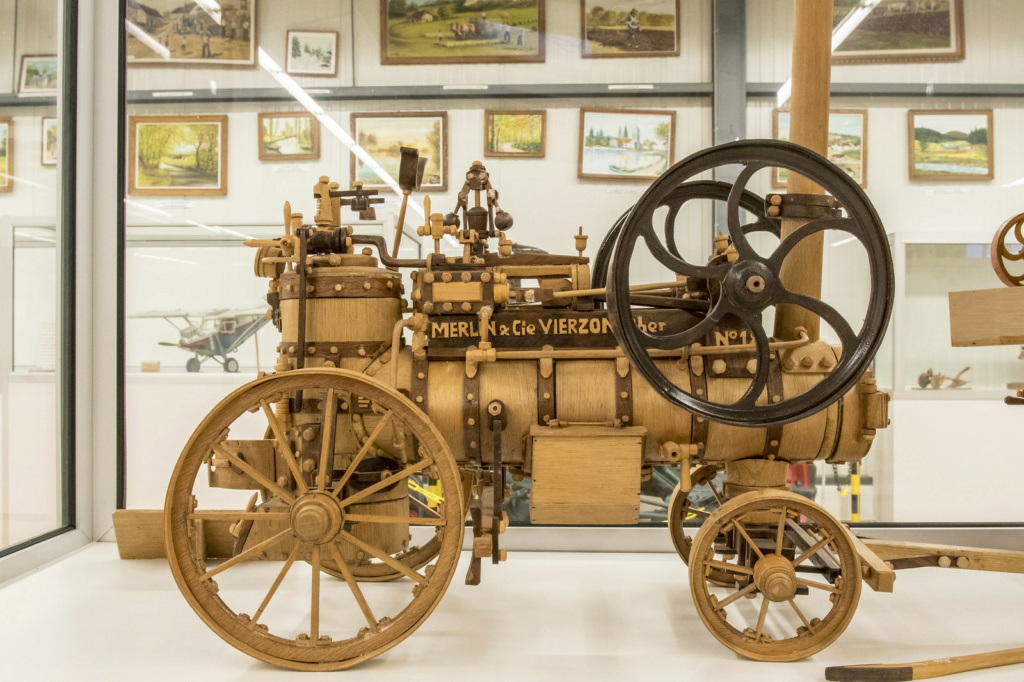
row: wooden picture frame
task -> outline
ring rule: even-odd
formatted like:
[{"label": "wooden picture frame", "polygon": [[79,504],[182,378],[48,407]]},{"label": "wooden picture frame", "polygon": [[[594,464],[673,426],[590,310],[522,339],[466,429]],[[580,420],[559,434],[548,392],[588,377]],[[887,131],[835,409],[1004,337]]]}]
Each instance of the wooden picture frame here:
[{"label": "wooden picture frame", "polygon": [[[860,134],[860,179],[857,183],[863,188],[867,187],[867,167],[868,149],[867,145],[868,127],[868,109],[829,109],[829,133],[838,132],[838,126],[833,126],[833,115],[857,115],[861,117]],[[775,108],[773,112],[772,127],[772,138],[776,140],[784,139],[780,136],[780,115],[790,113],[788,109],[781,109]],[[777,167],[772,167],[772,187],[776,189],[785,189],[787,185],[785,178]],[[844,164],[834,158],[842,150],[836,150],[835,154],[830,146],[827,156],[831,161],[845,170]],[[857,182],[857,176],[851,173],[852,178]]]},{"label": "wooden picture frame", "polygon": [[[204,9],[203,3],[190,3],[179,0],[145,0],[134,8],[128,7],[126,20],[135,26],[130,30],[125,29],[125,59],[128,65],[149,64],[171,66],[178,64],[191,64],[218,67],[233,65],[244,66],[256,66],[257,0],[221,0],[206,5],[219,8],[219,12],[213,13]],[[154,45],[168,51],[170,56],[164,57],[153,49]]]},{"label": "wooden picture frame", "polygon": [[[501,158],[543,158],[546,153],[546,110],[495,110],[485,109],[484,114],[484,157]],[[492,151],[493,147],[491,137],[494,116],[540,116],[540,128],[539,151]]]},{"label": "wooden picture frame", "polygon": [[[320,158],[320,121],[309,112],[281,112],[279,113],[259,113],[257,131],[258,158],[262,161],[281,161],[314,160]],[[274,153],[269,151],[265,138],[265,126],[266,122],[278,119],[297,119],[308,120],[310,125],[311,151],[307,152],[281,153]]]},{"label": "wooden picture frame", "polygon": [[[937,47],[846,50],[840,45],[833,54],[832,61],[834,65],[876,64],[891,63],[920,63],[950,61],[961,61],[965,59],[964,14],[964,0],[925,0],[929,3],[935,3],[935,7],[924,11],[942,11],[943,2],[947,3],[945,10],[948,14],[950,48]],[[849,47],[852,38],[855,43],[858,32],[868,30],[870,22],[877,17],[881,21],[899,21],[919,19],[920,12],[919,3],[911,2],[900,2],[889,8],[890,0],[884,0],[843,43]],[[836,24],[843,17],[837,12],[835,18]],[[906,32],[900,32],[905,38]],[[901,6],[897,12],[896,5]]]},{"label": "wooden picture frame", "polygon": [[[21,61],[18,85],[18,96],[23,97],[56,97],[58,89],[59,64],[57,55],[23,55]],[[28,73],[34,65],[46,65],[43,73]]]},{"label": "wooden picture frame", "polygon": [[13,158],[13,126],[13,118],[0,118],[0,149],[3,153],[0,156],[0,193],[12,192],[14,187],[13,172],[14,167]]},{"label": "wooden picture frame", "polygon": [[[674,164],[676,111],[672,110],[632,109],[606,109],[580,108],[579,124],[577,177],[581,179],[610,179],[624,181],[652,181]],[[658,163],[659,171],[654,174],[641,174],[625,171],[621,173],[614,172],[604,173],[585,170],[585,158],[586,142],[590,135],[587,125],[587,116],[620,115],[627,117],[632,117],[634,121],[623,121],[622,124],[628,126],[631,122],[638,127],[638,117],[668,118],[669,128],[668,139],[663,142],[667,148],[667,158],[664,164]],[[621,149],[623,154],[634,156],[643,149],[634,148],[637,140],[628,139],[627,144],[633,145],[633,148],[609,146],[600,148],[612,150]],[[605,135],[602,129],[601,139],[611,139],[610,135]],[[641,142],[641,146],[646,146],[648,142]],[[647,140],[656,144],[658,140]],[[641,164],[645,161],[641,156]],[[646,131],[640,131],[642,136]],[[617,140],[626,138],[614,138]]]},{"label": "wooden picture frame", "polygon": [[[939,182],[955,181],[960,182],[986,181],[994,179],[994,148],[993,109],[961,110],[928,110],[914,109],[908,111],[908,171],[910,181]],[[986,162],[985,173],[968,172],[964,173],[951,172],[923,173],[918,164],[918,155],[916,147],[918,123],[923,123],[927,121],[917,121],[918,117],[927,117],[933,119],[927,123],[936,124],[935,117],[950,117],[950,126],[967,127],[959,124],[972,122],[953,120],[974,117],[984,121],[986,126],[985,158]],[[931,142],[951,147],[948,152],[938,151],[934,153],[947,153],[951,160],[962,160],[969,157],[966,152],[979,144],[968,139],[977,129],[968,130],[944,131],[932,129],[936,133],[945,136],[953,135],[953,139],[948,142]],[[976,164],[947,164],[953,167],[982,167]],[[965,140],[961,138],[965,135],[969,137]]]},{"label": "wooden picture frame", "polygon": [[[421,119],[439,122],[440,139],[435,148],[440,150],[436,175],[440,175],[440,182],[431,181],[430,177],[434,168],[429,162],[424,174],[421,189],[428,192],[447,192],[448,182],[448,119],[446,111],[426,111],[422,112],[368,112],[351,114],[351,134],[356,143],[362,145],[360,141],[360,121],[381,121],[387,119],[395,119],[394,128],[399,128],[397,121],[403,119]],[[366,176],[360,177],[358,173],[362,166],[357,163],[356,154],[350,154],[350,182],[362,180],[367,188],[380,188],[388,186],[380,182],[374,182],[373,178]],[[393,172],[389,174],[397,181],[400,155],[388,153],[389,160],[381,166],[392,166]],[[406,136],[401,141],[406,147],[417,142]],[[431,143],[421,139],[422,147]],[[398,142],[399,133],[390,141]],[[373,150],[365,150],[373,156]],[[374,135],[385,131],[378,130]],[[429,159],[432,154],[425,154]]]},{"label": "wooden picture frame", "polygon": [[[671,23],[673,30],[673,48],[667,49],[663,46],[655,46],[651,49],[631,51],[628,47],[629,39],[629,32],[626,28],[613,32],[625,34],[621,36],[612,35],[613,30],[604,30],[609,42],[622,43],[624,49],[620,51],[594,51],[589,48],[598,40],[592,39],[588,23],[588,16],[595,6],[611,12],[615,11],[607,5],[621,3],[621,11],[628,12],[636,9],[625,0],[579,0],[581,17],[581,58],[632,58],[655,57],[671,57],[680,55],[680,0],[664,0],[665,4],[671,6],[674,11],[674,18]],[[642,25],[638,34],[639,42],[646,42],[645,38],[649,37],[650,30],[645,34]],[[588,12],[588,4],[592,8]]]},{"label": "wooden picture frame", "polygon": [[[337,75],[338,65],[338,53],[339,33],[335,31],[307,30],[288,30],[286,34],[285,67],[285,72],[290,75],[322,77],[332,77]],[[317,69],[299,64],[294,50],[293,39],[301,40],[302,36],[330,37],[331,43],[331,52],[330,67]]]},{"label": "wooden picture frame", "polygon": [[[397,26],[404,23],[414,28],[417,15],[421,24],[437,25],[436,38],[423,33],[431,47],[438,46],[433,51],[438,53],[443,45],[447,49],[457,49],[448,46],[458,45],[459,35],[465,35],[467,40],[473,40],[469,36],[484,31],[496,30],[495,45],[500,46],[493,54],[411,55],[399,55],[391,54],[389,42],[392,19],[389,15],[389,0],[380,0],[380,59],[382,65],[518,63],[545,62],[545,0],[532,0],[536,5],[536,18],[514,19],[508,24],[498,24],[477,30],[475,20],[471,26],[464,16],[454,15],[448,18],[437,17],[428,21],[422,13],[429,13],[433,16],[432,10],[442,11],[441,7],[450,7],[458,4],[453,1],[440,3],[430,8],[421,8],[410,2],[411,8],[403,19],[394,21]],[[536,49],[528,53],[520,53],[519,44],[525,45],[534,41],[527,33],[534,33],[532,29],[523,30],[522,23],[536,21]],[[532,7],[516,7],[511,12],[533,11]],[[407,32],[421,33],[410,28]]]},{"label": "wooden picture frame", "polygon": [[[228,115],[164,115],[160,116],[129,116],[129,133],[128,194],[143,196],[227,196],[228,160]],[[140,135],[150,126],[173,126],[186,127],[204,125],[213,125],[217,134],[217,154],[216,183],[190,184],[187,177],[177,184],[140,183],[139,173],[140,169],[139,144]],[[202,148],[200,137],[204,138],[207,146],[209,129],[166,131],[168,138],[161,150],[146,149],[147,166],[153,166],[160,172],[160,166],[167,165],[180,169],[171,174],[164,170],[158,180],[169,179],[173,182],[178,174],[184,175],[189,172],[185,144],[195,143],[197,151],[191,152],[201,160]],[[175,156],[166,146],[176,142],[183,153]],[[165,159],[171,159],[173,163],[165,163]]]},{"label": "wooden picture frame", "polygon": [[[57,165],[58,161],[58,147],[59,125],[58,118],[54,117],[43,117],[41,123],[41,165]],[[52,155],[48,155],[48,127],[53,127],[54,141]]]}]

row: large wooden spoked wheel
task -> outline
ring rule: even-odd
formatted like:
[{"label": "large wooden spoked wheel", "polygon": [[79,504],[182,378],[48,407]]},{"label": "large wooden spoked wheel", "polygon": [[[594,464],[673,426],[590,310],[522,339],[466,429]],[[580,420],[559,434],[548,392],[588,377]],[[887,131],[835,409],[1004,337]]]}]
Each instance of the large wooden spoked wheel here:
[{"label": "large wooden spoked wheel", "polygon": [[722,494],[714,487],[714,480],[719,470],[716,466],[706,465],[699,468],[691,474],[692,489],[689,493],[682,491],[678,486],[674,491],[670,501],[667,521],[672,541],[677,552],[684,562],[688,564],[693,539],[684,526],[686,521],[696,519],[701,523],[713,513],[702,506],[693,505],[692,500],[696,491],[705,490],[710,492],[719,507],[724,501]]},{"label": "large wooden spoked wheel", "polygon": [[[827,647],[844,631],[853,616],[861,591],[861,563],[846,530],[832,516],[804,497],[785,491],[766,490],[745,493],[727,502],[706,519],[694,539],[690,556],[689,571],[692,596],[702,621],[719,641],[742,656],[761,661],[794,661],[811,655]],[[734,561],[715,560],[714,540],[724,532],[738,551]],[[719,588],[714,578],[719,571],[735,575],[735,585]]]},{"label": "large wooden spoked wheel", "polygon": [[[461,487],[455,460],[439,432],[406,397],[362,375],[338,369],[308,369],[264,377],[239,388],[210,412],[189,440],[172,474],[165,504],[165,536],[172,575],[191,606],[216,634],[243,652],[270,663],[298,670],[338,670],[381,654],[407,637],[429,616],[448,587],[457,562],[463,534]],[[252,520],[249,548],[212,567],[196,549],[197,524],[203,520]],[[446,499],[429,515],[413,518],[393,512],[374,513],[373,496],[399,495],[411,475],[428,475]],[[411,526],[433,532],[439,545],[434,561],[414,570],[368,539],[396,527],[406,534]],[[254,511],[224,510],[223,499],[236,491],[207,488],[204,468],[228,466],[255,478],[270,498]],[[265,476],[239,456],[229,439],[263,434],[269,424],[277,462],[277,479]],[[359,583],[352,572],[359,555],[371,556],[404,576],[395,582]],[[297,441],[312,422],[322,425],[328,445],[317,449],[319,464],[304,467],[295,456]],[[357,405],[371,433],[357,452],[346,452],[346,414],[339,414],[338,406]],[[285,405],[300,392],[305,406],[302,428],[295,428]],[[344,579],[321,581],[323,558],[331,558]],[[376,479],[368,479],[363,463],[394,458]],[[331,444],[335,455],[344,455],[344,474],[334,469]],[[266,538],[252,545],[252,534],[260,532]]]},{"label": "large wooden spoked wheel", "polygon": [[996,233],[991,244],[990,257],[995,273],[1002,282],[1008,286],[1021,286],[1024,282],[1024,268],[1021,264],[1024,259],[1024,235],[1021,230],[1024,225],[1024,212],[1007,220]]}]

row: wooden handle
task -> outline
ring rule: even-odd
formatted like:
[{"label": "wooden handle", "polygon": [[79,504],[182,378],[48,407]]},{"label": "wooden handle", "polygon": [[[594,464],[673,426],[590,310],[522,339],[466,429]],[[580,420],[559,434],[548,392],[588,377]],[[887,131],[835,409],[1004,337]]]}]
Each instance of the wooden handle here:
[{"label": "wooden handle", "polygon": [[[790,126],[789,140],[822,155],[827,154],[829,97],[830,92],[833,3],[816,0],[795,0],[795,9]],[[819,299],[821,295],[823,232],[819,232],[804,239],[786,258],[780,274],[783,285],[790,291]],[[820,321],[817,315],[803,308],[790,305],[778,305],[776,314],[775,338],[790,339],[797,327],[805,327],[812,341],[819,338]],[[814,182],[790,172],[787,193],[822,194],[823,190]],[[805,224],[807,220],[783,220],[781,238],[785,239],[794,231]]]},{"label": "wooden handle", "polygon": [[1024,648],[1013,649],[963,656],[930,660],[906,664],[874,664],[850,666],[838,666],[826,668],[825,674],[826,680],[843,682],[847,681],[888,682],[927,679],[963,672],[1015,664],[1024,663]]}]

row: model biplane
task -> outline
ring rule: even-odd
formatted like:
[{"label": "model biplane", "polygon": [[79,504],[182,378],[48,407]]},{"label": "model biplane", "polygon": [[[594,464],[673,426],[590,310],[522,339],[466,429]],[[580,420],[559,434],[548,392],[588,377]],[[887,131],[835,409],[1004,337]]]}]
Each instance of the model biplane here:
[{"label": "model biplane", "polygon": [[237,372],[239,368],[238,360],[230,356],[258,332],[270,320],[266,316],[266,305],[254,307],[236,309],[224,308],[197,310],[155,310],[128,315],[133,319],[164,319],[179,331],[180,338],[177,343],[160,341],[160,345],[177,347],[193,355],[185,364],[187,372],[199,372],[203,363],[211,359],[220,364],[226,372]]}]

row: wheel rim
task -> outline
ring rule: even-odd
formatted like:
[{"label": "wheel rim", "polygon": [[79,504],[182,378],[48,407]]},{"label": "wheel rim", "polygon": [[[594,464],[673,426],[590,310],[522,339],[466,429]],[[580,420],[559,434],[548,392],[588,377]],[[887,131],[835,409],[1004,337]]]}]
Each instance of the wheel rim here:
[{"label": "wheel rim", "polygon": [[[1006,221],[995,234],[991,245],[990,258],[997,277],[1008,286],[1021,286],[1024,282],[1024,274],[1016,274],[1010,270],[1021,271],[1021,263],[1024,259],[1024,236],[1021,231],[1024,226],[1024,212]],[[1008,248],[1007,243],[1013,246],[1013,251]],[[1015,264],[1012,268],[1007,265],[1011,263]]]},{"label": "wheel rim", "polygon": [[[689,566],[692,597],[702,620],[716,638],[737,653],[759,661],[791,661],[809,656],[827,647],[845,630],[855,611],[861,589],[860,560],[845,529],[827,512],[799,495],[781,491],[755,491],[730,500],[707,519],[694,539]],[[727,533],[735,546],[741,546],[735,562],[715,560],[714,539],[721,533]],[[735,585],[726,589],[715,586],[711,571],[726,571],[737,577]],[[819,559],[836,566],[820,568],[813,563]],[[797,593],[802,588],[807,594]]]},{"label": "wheel rim", "polygon": [[684,563],[688,563],[693,540],[693,535],[687,535],[687,530],[684,526],[686,521],[696,518],[702,521],[710,516],[712,512],[708,511],[702,507],[696,507],[690,503],[694,491],[703,488],[708,489],[719,506],[725,501],[721,494],[715,487],[713,482],[719,470],[717,466],[707,465],[699,468],[691,474],[691,493],[685,493],[678,486],[674,492],[670,501],[667,521],[674,547]]},{"label": "wheel rim", "polygon": [[[294,669],[321,670],[345,668],[384,652],[408,636],[430,615],[451,580],[461,545],[463,526],[461,487],[454,458],[440,434],[408,399],[354,372],[311,368],[258,379],[232,393],[205,418],[187,444],[172,475],[165,506],[165,533],[172,574],[190,605],[216,633],[237,648],[259,659]],[[296,429],[289,429],[281,411],[270,406],[301,391],[304,405],[318,404],[321,424],[336,424],[326,448],[317,443],[320,464],[305,471],[299,463],[277,465],[278,479],[257,478],[269,500],[249,517],[206,503],[222,493],[197,484],[197,474],[211,466],[251,472],[242,456],[232,454],[228,439],[231,429],[259,433],[249,412],[270,422],[276,454],[298,452]],[[365,511],[374,508],[367,501],[396,490],[410,475],[425,472],[445,494],[434,515],[411,521],[415,529],[431,532],[439,545],[435,560],[420,571],[406,566],[366,539],[366,528],[405,528],[410,519]],[[252,518],[254,527],[263,523],[266,537],[226,562],[210,568],[196,550],[197,523],[203,520]],[[333,450],[345,467],[341,477],[330,463],[333,440],[344,436],[350,415],[337,412],[338,405],[355,407],[358,401],[363,419],[372,431],[355,453],[345,453],[345,440]],[[358,584],[350,569],[358,552],[373,556],[402,574],[403,580],[390,583]],[[378,475],[376,484],[360,481],[362,463],[377,455],[405,452],[406,458],[392,476]],[[331,557],[344,579],[321,584],[321,559]],[[284,563],[257,560],[261,553],[283,552],[293,545]]]}]

